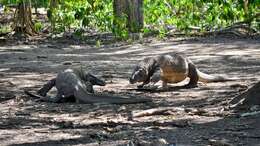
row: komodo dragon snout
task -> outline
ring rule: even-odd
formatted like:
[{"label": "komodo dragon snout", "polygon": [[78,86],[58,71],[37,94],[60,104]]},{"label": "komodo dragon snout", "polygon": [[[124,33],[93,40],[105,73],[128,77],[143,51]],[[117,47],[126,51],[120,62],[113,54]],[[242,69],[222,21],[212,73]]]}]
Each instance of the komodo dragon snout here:
[{"label": "komodo dragon snout", "polygon": [[139,82],[145,82],[147,78],[147,73],[148,75],[147,71],[143,68],[138,67],[140,66],[136,66],[129,80],[130,84],[133,84]]}]

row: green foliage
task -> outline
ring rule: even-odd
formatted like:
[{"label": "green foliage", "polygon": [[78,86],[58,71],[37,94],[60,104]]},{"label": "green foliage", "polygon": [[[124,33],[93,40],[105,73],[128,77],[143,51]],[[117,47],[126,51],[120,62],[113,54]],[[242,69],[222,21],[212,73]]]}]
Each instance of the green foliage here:
[{"label": "green foliage", "polygon": [[17,3],[18,0],[0,0],[0,4],[6,5],[10,4],[14,4]]},{"label": "green foliage", "polygon": [[[30,2],[31,2],[32,6],[37,7],[42,7],[46,8],[48,5],[48,1],[50,0],[30,0]],[[0,0],[0,4],[7,5],[17,4],[18,3],[22,1],[29,1],[29,0]]]},{"label": "green foliage", "polygon": [[47,8],[48,6],[48,0],[31,0],[32,6],[34,7],[38,7],[38,8],[42,7]]},{"label": "green foliage", "polygon": [[117,36],[123,39],[129,38],[128,37],[129,35],[127,25],[127,16],[122,16],[124,17],[113,17],[114,27],[112,27],[112,32]]},{"label": "green foliage", "polygon": [[[168,33],[167,27],[176,27],[179,31],[190,32],[192,28],[199,28],[200,31],[209,31],[229,26],[237,22],[246,21],[250,26],[260,29],[259,18],[257,23],[255,15],[260,13],[258,8],[260,4],[260,0],[248,0],[248,5],[244,7],[244,0],[144,0],[144,25],[143,32],[148,33],[156,31],[159,32],[159,36],[162,37]],[[98,32],[112,32],[117,36],[121,38],[126,38],[129,36],[127,26],[127,16],[118,18],[113,16],[113,0],[58,0],[58,5],[54,7],[49,5],[51,0],[31,0],[32,6],[43,7],[48,7],[47,12],[48,17],[55,31],[60,32],[74,30],[76,35],[80,36],[85,28],[95,30]],[[1,4],[14,4],[22,0],[0,0]],[[41,25],[36,28],[40,29]]]},{"label": "green foliage", "polygon": [[[54,19],[56,24],[55,26],[55,30],[59,32],[69,30],[70,28],[74,28],[76,30],[79,30],[79,28],[86,28],[93,29],[99,32],[112,32],[117,36],[121,38],[127,38],[128,36],[128,29],[126,28],[126,24],[127,20],[126,17],[119,18],[115,18],[113,15],[113,11],[112,0],[81,0],[77,1],[71,0],[65,0],[61,3],[60,3],[58,7],[53,9],[48,9],[48,16],[49,20]],[[75,35],[79,36],[82,34],[77,31]]]},{"label": "green foliage", "polygon": [[34,27],[37,32],[40,32],[43,28],[43,24],[40,22],[36,22],[35,24],[34,22]]},{"label": "green foliage", "polygon": [[0,25],[0,34],[3,34],[11,32],[11,30],[12,30],[10,26],[3,25],[5,26]]},{"label": "green foliage", "polygon": [[89,0],[81,0],[77,1],[71,0],[63,0],[58,6],[58,7],[52,10],[48,9],[49,18],[52,17],[55,19],[55,23],[57,24],[57,28],[56,29],[64,31],[70,28],[76,28],[81,27],[88,28],[97,29],[101,31],[105,31],[109,30],[109,27],[111,27],[112,20],[111,19],[113,14],[112,13],[112,4],[108,3],[110,1],[96,0],[97,1]]},{"label": "green foliage", "polygon": [[248,7],[248,11],[249,12],[245,13],[243,0],[213,0],[215,1],[209,0],[173,0],[169,1],[165,0],[144,0],[145,12],[145,22],[146,26],[152,26],[152,30],[153,29],[159,30],[160,34],[164,34],[167,26],[176,26],[180,30],[189,31],[189,28],[194,26],[199,28],[203,31],[207,31],[225,27],[229,26],[237,22],[244,21],[250,17],[255,15],[257,11],[257,4],[259,7],[259,0],[249,0]]},{"label": "green foliage", "polygon": [[101,42],[102,41],[98,40],[96,42],[96,47],[99,48],[100,48],[101,44]]}]

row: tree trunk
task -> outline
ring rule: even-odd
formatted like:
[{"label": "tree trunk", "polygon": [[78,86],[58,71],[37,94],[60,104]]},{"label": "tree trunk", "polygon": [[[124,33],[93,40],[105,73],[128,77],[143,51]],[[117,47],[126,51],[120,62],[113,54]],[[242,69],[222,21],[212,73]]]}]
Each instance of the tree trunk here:
[{"label": "tree trunk", "polygon": [[243,6],[245,14],[245,17],[248,17],[248,0],[243,0]]},{"label": "tree trunk", "polygon": [[32,35],[30,36],[37,34],[37,32],[35,30],[34,25],[32,19],[31,7],[31,3],[30,0],[24,0],[20,2],[19,1],[18,7],[16,9],[14,16],[14,22],[13,27],[16,34],[23,34]]},{"label": "tree trunk", "polygon": [[48,19],[49,19],[51,23],[51,27],[53,33],[54,32],[56,25],[56,20],[54,16],[54,10],[58,7],[59,1],[60,0],[50,0],[49,6],[49,10],[47,12]]},{"label": "tree trunk", "polygon": [[38,16],[38,9],[37,11],[38,7],[38,0],[34,0],[34,2],[35,14],[36,15]]},{"label": "tree trunk", "polygon": [[131,32],[140,32],[140,31],[143,27],[143,0],[114,0],[113,4],[114,10],[114,16],[117,18],[121,18],[125,16],[126,16],[127,20],[127,24],[126,25],[130,33]]}]

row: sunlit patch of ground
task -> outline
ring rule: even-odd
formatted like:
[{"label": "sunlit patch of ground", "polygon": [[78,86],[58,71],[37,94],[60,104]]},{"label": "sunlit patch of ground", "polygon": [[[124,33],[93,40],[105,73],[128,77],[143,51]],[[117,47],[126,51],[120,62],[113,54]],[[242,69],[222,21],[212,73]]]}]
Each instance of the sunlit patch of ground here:
[{"label": "sunlit patch of ground", "polygon": [[[259,116],[239,118],[230,115],[230,111],[225,109],[231,99],[259,80],[260,66],[260,39],[254,39],[218,37],[210,38],[184,39],[177,39],[173,38],[163,41],[152,39],[146,39],[141,43],[136,42],[132,44],[120,43],[105,45],[98,47],[86,44],[74,44],[68,40],[64,41],[46,40],[40,44],[33,42],[26,44],[7,44],[0,47],[0,93],[1,97],[0,108],[0,145],[96,145],[100,143],[104,145],[112,145],[123,144],[133,139],[140,138],[148,141],[154,139],[163,138],[170,143],[180,145],[209,145],[211,140],[224,140],[235,145],[258,145],[260,135]],[[70,67],[82,67],[105,79],[108,84],[104,87],[95,87],[97,92],[113,93],[147,97],[152,99],[153,103],[129,105],[83,104],[67,103],[59,104],[35,102],[22,93],[24,89],[37,90],[43,84],[54,77],[57,72]],[[137,85],[129,85],[128,79],[135,64],[146,57],[162,54],[170,54],[174,52],[183,53],[191,59],[201,71],[215,75],[225,75],[240,79],[236,81],[220,83],[200,83],[198,88],[188,89],[182,89],[174,88],[179,85],[171,85],[173,90],[165,92],[153,92],[132,90]],[[129,120],[130,112],[137,112],[147,109],[160,107],[178,107],[185,110],[176,111],[171,114],[140,117]],[[196,113],[188,112],[188,109],[202,109]],[[56,95],[54,90],[51,95]]]}]

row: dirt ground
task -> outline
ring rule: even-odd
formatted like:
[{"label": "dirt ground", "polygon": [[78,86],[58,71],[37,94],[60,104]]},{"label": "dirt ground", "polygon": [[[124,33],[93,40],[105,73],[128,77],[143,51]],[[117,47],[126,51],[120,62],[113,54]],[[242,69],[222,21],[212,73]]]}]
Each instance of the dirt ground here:
[{"label": "dirt ground", "polygon": [[[32,40],[28,41],[9,41],[0,43],[0,114],[0,145],[18,146],[23,145],[35,146],[42,145],[84,145],[91,146],[100,145],[104,146],[129,145],[134,141],[152,142],[162,138],[172,146],[198,146],[213,145],[260,146],[260,114],[242,117],[238,116],[228,109],[228,102],[234,97],[247,89],[260,79],[260,38],[239,38],[220,36],[216,37],[194,38],[170,38],[163,40],[158,40],[154,38],[147,38],[143,40],[129,43],[123,42],[116,42],[106,43],[101,41],[101,45],[95,45],[95,37],[83,43],[69,38]],[[240,78],[236,81],[216,83],[200,83],[199,87],[190,89],[173,88],[179,85],[171,85],[173,90],[162,92],[154,92],[131,90],[136,88],[136,85],[129,85],[128,79],[135,64],[146,57],[173,52],[181,52],[188,56],[197,66],[203,72],[215,75],[220,74]],[[55,75],[59,71],[71,67],[82,67],[106,80],[108,84],[104,87],[95,87],[97,92],[107,92],[113,94],[127,94],[151,98],[154,102],[143,104],[121,105],[99,104],[92,105],[88,104],[64,103],[60,104],[39,102],[35,101],[23,93],[24,88],[35,91]],[[167,114],[129,118],[132,112],[136,112],[148,109],[170,107],[177,109]],[[54,94],[55,90],[50,93]],[[198,112],[190,112],[195,110]]]}]

